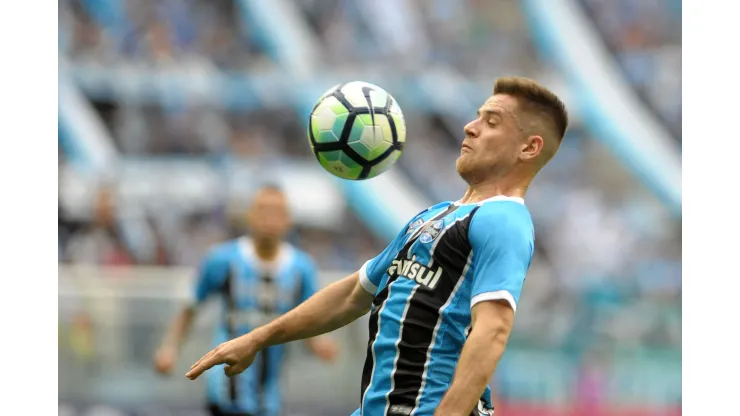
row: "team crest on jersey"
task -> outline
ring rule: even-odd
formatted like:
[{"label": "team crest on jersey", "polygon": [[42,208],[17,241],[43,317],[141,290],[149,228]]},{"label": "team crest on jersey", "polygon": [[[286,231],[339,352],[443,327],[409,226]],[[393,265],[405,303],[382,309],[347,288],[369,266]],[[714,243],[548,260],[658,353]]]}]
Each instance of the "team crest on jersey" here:
[{"label": "team crest on jersey", "polygon": [[425,229],[419,238],[419,241],[426,244],[431,242],[435,240],[439,236],[444,225],[443,220],[438,220],[426,227]]},{"label": "team crest on jersey", "polygon": [[409,225],[408,229],[406,234],[411,234],[423,224],[423,219],[419,218]]}]

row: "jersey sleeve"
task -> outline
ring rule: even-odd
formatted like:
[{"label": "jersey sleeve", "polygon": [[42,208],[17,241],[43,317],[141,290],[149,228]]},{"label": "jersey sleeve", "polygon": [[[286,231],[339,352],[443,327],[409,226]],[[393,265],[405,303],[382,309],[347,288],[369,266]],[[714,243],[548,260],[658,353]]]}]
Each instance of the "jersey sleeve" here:
[{"label": "jersey sleeve", "polygon": [[304,302],[318,291],[318,270],[313,260],[309,256],[305,255],[302,261],[301,286],[297,304]]},{"label": "jersey sleeve", "polygon": [[489,300],[506,300],[515,311],[533,254],[534,242],[533,226],[528,212],[525,207],[511,205],[515,202],[483,205],[473,218],[469,231],[469,239],[473,252],[471,265],[473,269],[472,278],[471,307],[477,303]]},{"label": "jersey sleeve", "polygon": [[195,281],[193,297],[193,305],[202,304],[208,297],[222,288],[227,279],[230,267],[228,259],[224,252],[223,248],[220,247],[213,250],[206,255],[199,266]]},{"label": "jersey sleeve", "polygon": [[368,292],[372,294],[376,293],[384,274],[395,258],[397,254],[403,247],[404,242],[406,238],[407,231],[412,223],[419,218],[420,213],[407,223],[397,235],[381,253],[372,259],[367,261],[361,268],[359,272],[359,276],[362,287]]}]

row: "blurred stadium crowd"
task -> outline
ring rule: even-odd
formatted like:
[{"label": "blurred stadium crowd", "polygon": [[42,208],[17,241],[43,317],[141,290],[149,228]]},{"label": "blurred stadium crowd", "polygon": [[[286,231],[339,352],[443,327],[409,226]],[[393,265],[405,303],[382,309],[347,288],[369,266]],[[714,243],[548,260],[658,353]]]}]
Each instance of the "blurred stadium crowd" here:
[{"label": "blurred stadium crowd", "polygon": [[[609,365],[610,354],[623,351],[681,351],[681,222],[670,218],[642,185],[577,121],[569,132],[559,155],[534,184],[527,199],[537,226],[537,251],[512,342],[516,345],[556,348],[575,354],[584,372],[583,396],[598,395],[599,370]],[[328,66],[349,69],[370,65],[410,74],[428,67],[448,67],[465,77],[491,77],[513,73],[536,77],[553,71],[537,54],[518,1],[368,0],[288,0],[319,39]],[[69,66],[119,72],[124,84],[126,70],[187,71],[211,74],[266,73],[277,67],[254,31],[239,18],[239,0],[131,0],[107,2],[88,0],[59,0],[59,53]],[[224,158],[266,162],[313,159],[305,140],[305,121],[290,108],[249,108],[179,99],[175,93],[168,101],[87,95],[123,157],[164,160],[198,157],[219,164]],[[115,173],[97,182],[94,209],[85,215],[59,203],[60,261],[68,264],[193,266],[209,245],[244,232],[239,203],[223,198],[215,209],[195,211],[164,205],[147,213],[147,223],[155,240],[146,256],[135,253],[122,236]],[[681,31],[680,0],[580,0],[636,92],[673,133],[681,146]],[[432,200],[457,199],[466,187],[453,171],[464,123],[445,114],[402,104],[410,133],[406,150],[397,167]],[[383,248],[384,242],[350,211],[341,230],[300,223],[292,238],[314,256],[322,269],[352,271]],[[67,149],[60,145],[60,169],[68,165]],[[382,23],[369,24],[384,9]]]}]

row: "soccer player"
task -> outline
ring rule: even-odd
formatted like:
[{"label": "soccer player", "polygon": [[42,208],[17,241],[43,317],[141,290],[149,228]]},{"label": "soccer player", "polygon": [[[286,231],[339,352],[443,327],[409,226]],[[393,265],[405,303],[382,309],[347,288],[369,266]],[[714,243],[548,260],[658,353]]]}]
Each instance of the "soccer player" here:
[{"label": "soccer player", "polygon": [[[258,190],[246,214],[252,238],[241,237],[216,246],[205,258],[201,264],[194,290],[194,301],[183,308],[173,321],[165,339],[155,356],[155,367],[160,373],[169,374],[175,365],[180,347],[187,335],[199,305],[211,296],[220,298],[223,305],[222,317],[216,332],[215,345],[245,334],[288,311],[314,294],[317,285],[315,267],[307,254],[283,241],[283,237],[289,228],[290,220],[286,198],[280,188],[270,185]],[[209,412],[213,415],[270,416],[279,414],[281,403],[279,374],[285,353],[283,344],[262,349],[253,366],[238,377],[227,377],[220,373],[211,373],[207,379],[207,395]],[[336,346],[327,339],[306,337],[306,345],[313,354],[326,361],[333,360],[337,352]]]},{"label": "soccer player", "polygon": [[479,108],[477,117],[465,126],[461,152],[456,164],[457,172],[469,185],[461,200],[434,205],[412,218],[382,253],[365,263],[357,272],[327,287],[292,311],[246,335],[220,345],[193,365],[186,376],[193,380],[212,366],[225,363],[224,372],[231,377],[250,367],[261,350],[268,347],[329,332],[345,325],[370,311],[368,344],[360,391],[360,408],[352,415],[447,416],[493,415],[488,384],[505,349],[526,274],[533,256],[534,238],[533,223],[523,198],[534,177],[556,153],[567,128],[568,118],[564,104],[550,91],[532,80],[516,77],[497,79],[492,96]]}]

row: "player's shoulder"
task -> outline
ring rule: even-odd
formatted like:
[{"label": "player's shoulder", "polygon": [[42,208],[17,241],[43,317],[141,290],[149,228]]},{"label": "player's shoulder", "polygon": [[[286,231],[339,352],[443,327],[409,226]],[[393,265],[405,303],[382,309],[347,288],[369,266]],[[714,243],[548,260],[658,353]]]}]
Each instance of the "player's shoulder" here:
[{"label": "player's shoulder", "polygon": [[407,235],[421,226],[428,217],[433,216],[441,210],[445,209],[454,202],[450,201],[444,201],[431,206],[419,212],[410,219],[407,223],[405,229]]},{"label": "player's shoulder", "polygon": [[233,260],[236,253],[238,253],[238,243],[234,240],[229,240],[214,245],[209,248],[203,256],[200,263],[202,270],[211,273],[221,273],[229,267]]},{"label": "player's shoulder", "polygon": [[532,235],[534,227],[532,217],[522,198],[506,197],[501,196],[488,199],[480,202],[471,222],[471,230],[499,230],[506,233],[523,233],[527,235]]},{"label": "player's shoulder", "polygon": [[412,218],[409,222],[413,222],[416,220],[420,219],[426,215],[424,214],[429,214],[437,211],[445,209],[455,202],[451,201],[444,201],[439,203],[438,203],[427,208],[421,211],[414,216]]},{"label": "player's shoulder", "polygon": [[532,224],[532,217],[522,198],[500,196],[487,199],[479,203],[475,218],[482,218],[492,220],[505,220],[508,222],[514,221]]},{"label": "player's shoulder", "polygon": [[430,207],[423,211],[422,212],[422,213],[430,211],[433,211],[441,209],[445,209],[454,203],[454,201],[442,201]]},{"label": "player's shoulder", "polygon": [[220,261],[227,260],[232,257],[239,252],[240,243],[239,239],[232,239],[215,244],[208,250],[204,256],[206,260],[211,261]]}]

